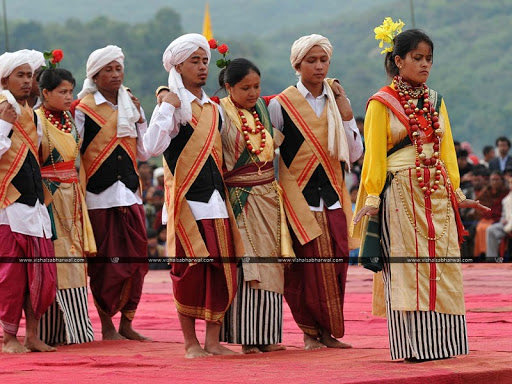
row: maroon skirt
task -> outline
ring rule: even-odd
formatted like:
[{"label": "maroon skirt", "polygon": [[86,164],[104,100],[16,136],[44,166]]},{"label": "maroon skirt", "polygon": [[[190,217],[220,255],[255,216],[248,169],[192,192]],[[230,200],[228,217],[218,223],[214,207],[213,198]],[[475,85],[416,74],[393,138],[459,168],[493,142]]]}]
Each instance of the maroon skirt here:
[{"label": "maroon skirt", "polygon": [[147,253],[147,240],[145,224],[144,207],[138,203],[131,206],[89,210],[89,215],[97,246],[97,256],[88,259],[88,273],[90,277],[91,291],[97,307],[111,317],[120,311],[128,318],[132,320],[141,297],[144,278],[148,270]]},{"label": "maroon skirt", "polygon": [[[5,332],[13,335],[17,333],[27,292],[29,294],[30,300],[36,319],[40,318],[54,301],[56,293],[56,266],[54,262],[32,262],[0,260],[0,324]],[[9,225],[0,225],[0,258],[22,258],[33,259],[38,258],[42,259],[54,257],[54,249],[51,239],[41,238],[13,232]]]},{"label": "maroon skirt", "polygon": [[[185,262],[172,263],[171,274],[175,302],[178,312],[182,315],[217,323],[221,322],[234,297],[237,288],[236,271],[236,261],[230,223],[228,219],[205,219],[197,222],[203,239],[210,254],[208,262],[199,262],[195,263]],[[184,250],[177,239],[177,258],[186,258]]]},{"label": "maroon skirt", "polygon": [[313,212],[319,224],[323,231],[322,235],[308,243],[301,245],[297,238],[292,234],[294,251],[298,259],[329,259],[330,262],[296,262],[285,268],[285,281],[284,296],[290,308],[295,321],[304,333],[314,337],[319,337],[322,329],[327,331],[336,338],[344,336],[343,303],[349,255],[346,218],[342,208],[320,212]]}]

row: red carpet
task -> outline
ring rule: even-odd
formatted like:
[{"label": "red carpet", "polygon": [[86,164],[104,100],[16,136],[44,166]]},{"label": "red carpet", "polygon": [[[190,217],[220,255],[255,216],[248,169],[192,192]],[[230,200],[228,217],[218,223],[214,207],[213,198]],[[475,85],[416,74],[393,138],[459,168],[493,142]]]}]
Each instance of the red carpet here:
[{"label": "red carpet", "polygon": [[[57,353],[32,353],[18,356],[0,354],[0,383],[95,383],[161,383],[180,382],[203,383],[326,383],[512,383],[512,265],[464,265],[464,271],[469,341],[471,351],[469,355],[452,359],[414,364],[390,361],[385,320],[371,316],[371,283],[372,273],[359,267],[350,266],[345,306],[346,334],[343,340],[354,345],[352,350],[325,349],[311,352],[302,350],[302,337],[286,305],[284,317],[284,343],[289,350],[267,354],[227,357],[211,357],[193,360],[185,360],[180,329],[172,299],[170,278],[167,271],[151,271],[147,277],[141,304],[134,322],[135,329],[155,340],[152,344],[129,341],[104,342],[98,341],[89,344],[59,347]],[[100,340],[98,316],[92,304],[90,311],[96,333],[96,340]],[[204,339],[204,325],[199,322],[198,333],[200,340]],[[235,350],[240,351],[240,346],[234,346]],[[24,325],[20,331],[22,337]]]}]

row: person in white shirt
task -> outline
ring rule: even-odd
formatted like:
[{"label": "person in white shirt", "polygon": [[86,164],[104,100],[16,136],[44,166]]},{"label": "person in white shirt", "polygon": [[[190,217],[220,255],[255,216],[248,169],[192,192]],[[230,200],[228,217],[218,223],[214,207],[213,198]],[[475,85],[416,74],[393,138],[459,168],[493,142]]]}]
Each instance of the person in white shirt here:
[{"label": "person in white shirt", "polygon": [[336,263],[295,263],[285,270],[285,287],[284,294],[296,322],[304,333],[305,349],[314,349],[323,347],[350,348],[350,345],[336,340],[344,335],[343,314],[343,299],[348,262],[349,248],[357,248],[355,242],[349,238],[347,230],[352,217],[351,203],[343,176],[345,170],[361,156],[363,149],[360,134],[353,116],[352,108],[343,88],[337,81],[327,80],[332,52],[332,47],[328,39],[320,35],[313,34],[299,38],[292,46],[290,60],[293,68],[299,76],[298,85],[289,87],[270,102],[269,107],[270,117],[275,128],[283,132],[285,137],[280,149],[279,180],[284,192],[285,207],[291,228],[295,254],[297,258],[311,258],[346,259]]},{"label": "person in white shirt", "polygon": [[[50,217],[44,203],[44,198],[40,168],[37,158],[43,132],[35,126],[33,110],[27,105],[34,70],[31,51],[23,50],[12,53],[8,52],[0,56],[0,239],[0,267],[0,325],[3,330],[3,342],[2,351],[8,353],[22,353],[32,351],[54,351],[55,349],[42,342],[37,333],[38,321],[54,300],[56,291],[56,270],[55,263],[45,259],[54,258],[54,252]],[[16,337],[23,309],[27,320],[24,346],[20,344]],[[18,258],[44,259],[40,261],[24,262]]]},{"label": "person in white shirt", "polygon": [[[186,358],[204,357],[210,354],[223,355],[235,353],[219,343],[221,323],[236,291],[236,265],[233,257],[243,255],[243,247],[225,190],[222,174],[222,144],[220,134],[222,123],[219,107],[209,99],[202,88],[206,82],[210,57],[210,48],[205,37],[198,34],[186,34],[171,42],[163,54],[163,65],[169,73],[169,92],[163,98],[161,104],[156,106],[147,132],[144,137],[144,145],[151,155],[156,156],[163,154],[166,205],[163,210],[162,221],[167,224],[167,254],[171,257],[186,258],[191,261],[197,258],[209,257],[213,262],[176,262],[172,266],[171,273],[175,303],[184,337]],[[206,320],[206,337],[203,350],[195,332],[195,319]]]},{"label": "person in white shirt", "polygon": [[509,193],[502,199],[502,212],[500,221],[489,226],[486,230],[486,259],[491,260],[499,256],[499,252],[500,244],[504,238],[512,236],[512,164],[505,169],[504,175],[508,185]]},{"label": "person in white shirt", "polygon": [[[144,210],[141,197],[140,182],[137,167],[137,159],[144,161],[150,158],[141,140],[147,128],[144,113],[137,98],[123,86],[124,72],[124,54],[119,47],[110,45],[90,53],[87,63],[87,76],[82,90],[78,96],[80,100],[75,111],[76,128],[82,139],[81,150],[81,171],[86,181],[86,200],[97,246],[97,256],[89,261],[88,271],[92,292],[102,324],[102,335],[104,340],[133,339],[148,340],[132,328],[132,323],[141,295],[144,278],[148,270],[147,257],[147,242]],[[120,310],[122,314],[118,332],[114,326],[111,318]]]}]

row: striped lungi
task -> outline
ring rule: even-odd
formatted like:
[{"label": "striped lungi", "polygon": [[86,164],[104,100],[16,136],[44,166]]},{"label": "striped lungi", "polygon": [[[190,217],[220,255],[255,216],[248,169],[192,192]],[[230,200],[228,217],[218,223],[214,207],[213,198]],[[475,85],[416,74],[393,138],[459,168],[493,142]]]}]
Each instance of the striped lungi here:
[{"label": "striped lungi", "polygon": [[[386,301],[386,313],[389,333],[390,351],[392,360],[411,358],[423,360],[441,359],[469,353],[465,315],[458,315],[441,313],[434,311],[404,311],[391,309],[391,266],[389,262],[390,250],[390,238],[385,205],[382,210],[382,238],[383,262],[383,273]],[[381,203],[385,204],[385,200]]]},{"label": "striped lungi", "polygon": [[80,287],[67,289],[57,290],[56,299],[45,314],[41,317],[39,329],[40,338],[44,342],[50,345],[67,344],[76,344],[94,341],[94,337],[92,325],[88,313],[88,304],[87,287]]}]

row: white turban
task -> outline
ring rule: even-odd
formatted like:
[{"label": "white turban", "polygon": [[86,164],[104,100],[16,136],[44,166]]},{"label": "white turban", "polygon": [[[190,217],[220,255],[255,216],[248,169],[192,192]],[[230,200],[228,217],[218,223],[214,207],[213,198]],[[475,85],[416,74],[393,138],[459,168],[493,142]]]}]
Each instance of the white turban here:
[{"label": "white turban", "polygon": [[31,66],[34,71],[41,67],[45,65],[45,61],[43,53],[39,51],[35,50],[30,50],[31,58]]},{"label": "white turban", "polygon": [[[25,64],[29,64],[31,68],[32,72],[39,67],[34,67],[35,64],[33,51],[25,49],[14,52],[6,52],[0,56],[0,79],[6,78],[10,76],[15,69],[20,66]],[[7,90],[4,90],[2,85],[0,82],[0,87],[1,93],[14,108],[19,116],[21,112],[19,106],[13,95]],[[43,63],[44,65],[44,58]]]},{"label": "white turban", "polygon": [[[327,109],[328,131],[328,150],[330,155],[347,164],[350,170],[349,150],[346,136],[341,116],[337,106],[334,94],[327,80],[324,80],[324,86],[327,96],[327,101],[326,105]],[[330,60],[333,49],[329,40],[324,36],[316,34],[311,34],[300,38],[294,42],[291,48],[290,62],[298,75],[300,75],[297,68],[309,51],[315,46],[321,47],[325,52]]]},{"label": "white turban", "polygon": [[176,121],[180,124],[185,124],[192,119],[192,112],[190,103],[183,103],[185,90],[181,75],[176,71],[175,66],[179,65],[189,58],[194,52],[200,48],[204,49],[207,55],[209,64],[211,56],[210,48],[207,39],[202,35],[194,33],[190,33],[181,36],[171,42],[164,52],[163,57],[163,67],[169,72],[168,85],[171,91],[177,94],[181,102],[181,107],[175,111]]},{"label": "white turban", "polygon": [[[116,61],[124,68],[124,55],[121,49],[114,45],[109,45],[105,47],[94,51],[90,55],[87,61],[86,72],[86,77],[81,91],[78,95],[79,100],[88,94],[96,92],[98,90],[92,78],[101,71],[100,70],[111,62]],[[134,124],[140,119],[140,114],[133,102],[128,92],[124,86],[121,86],[118,92],[118,105],[117,137],[137,137],[137,132]]]}]

